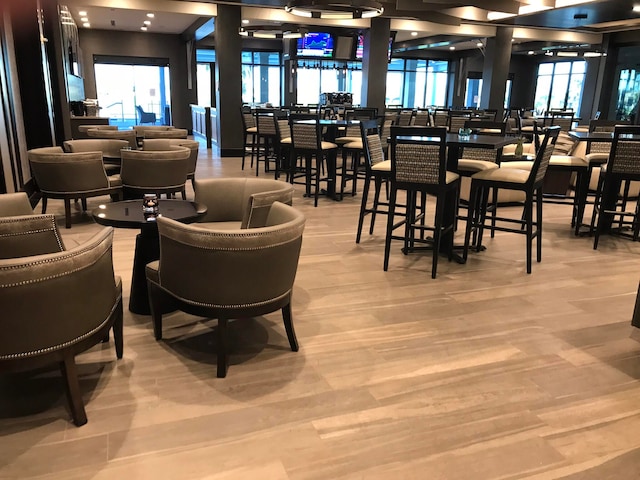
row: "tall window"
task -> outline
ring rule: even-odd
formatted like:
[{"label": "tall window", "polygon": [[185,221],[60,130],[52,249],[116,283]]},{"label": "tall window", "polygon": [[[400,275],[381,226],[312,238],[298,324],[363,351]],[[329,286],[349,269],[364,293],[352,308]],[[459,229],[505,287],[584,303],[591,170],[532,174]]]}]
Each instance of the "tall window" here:
[{"label": "tall window", "polygon": [[215,63],[216,59],[214,50],[206,49],[198,49],[196,52],[196,59],[197,63],[196,67],[197,85],[197,104],[203,106],[215,106],[215,97],[214,93],[215,77]]},{"label": "tall window", "polygon": [[270,104],[276,106],[281,105],[281,61],[279,52],[258,52],[242,51],[242,99],[243,103],[254,105]]},{"label": "tall window", "polygon": [[342,92],[348,92],[353,94],[353,104],[358,106],[361,102],[362,74],[360,62],[353,62],[326,60],[298,59],[297,64],[297,94],[296,101],[300,104],[318,104],[321,93]]},{"label": "tall window", "polygon": [[582,96],[584,83],[586,72],[586,61],[573,61],[570,62],[540,63],[538,73],[534,103],[534,107],[537,114],[542,114],[552,108],[572,108],[578,116]]},{"label": "tall window", "polygon": [[439,106],[446,105],[449,61],[402,59],[392,59],[389,65],[387,76],[386,105],[402,105],[409,108],[418,108],[430,106]]}]

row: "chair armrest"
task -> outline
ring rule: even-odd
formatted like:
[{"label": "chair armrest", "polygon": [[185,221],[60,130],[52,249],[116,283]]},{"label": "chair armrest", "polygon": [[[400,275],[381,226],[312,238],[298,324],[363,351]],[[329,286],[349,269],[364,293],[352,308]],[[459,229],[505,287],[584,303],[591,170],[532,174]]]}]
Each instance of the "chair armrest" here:
[{"label": "chair armrest", "polygon": [[44,215],[30,215],[6,217],[0,218],[0,259],[15,258],[59,252],[66,250],[58,230],[54,215],[46,214]]}]

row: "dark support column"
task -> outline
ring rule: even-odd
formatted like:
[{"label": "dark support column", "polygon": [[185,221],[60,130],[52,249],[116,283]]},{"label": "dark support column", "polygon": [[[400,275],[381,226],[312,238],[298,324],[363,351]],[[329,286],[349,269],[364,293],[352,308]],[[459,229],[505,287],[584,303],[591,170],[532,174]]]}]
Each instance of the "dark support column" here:
[{"label": "dark support column", "polygon": [[506,83],[508,78],[511,55],[513,31],[513,27],[502,27],[497,27],[496,36],[488,39],[485,50],[485,56],[483,70],[483,82],[481,98],[481,108],[498,109],[498,114],[497,118],[500,118],[504,108],[504,103],[506,92]]},{"label": "dark support column", "polygon": [[390,18],[371,18],[371,27],[365,36],[364,41],[362,98],[362,105],[369,107],[377,107],[379,114],[383,114],[385,109],[386,87],[386,81],[388,65],[388,51],[390,31]]},{"label": "dark support column", "polygon": [[235,5],[219,4],[215,35],[216,49],[216,83],[218,87],[216,96],[217,116],[218,145],[221,156],[241,156],[244,142],[241,115],[242,96],[241,92],[242,84],[241,53],[242,43],[238,34],[238,30],[241,25],[241,6]]}]

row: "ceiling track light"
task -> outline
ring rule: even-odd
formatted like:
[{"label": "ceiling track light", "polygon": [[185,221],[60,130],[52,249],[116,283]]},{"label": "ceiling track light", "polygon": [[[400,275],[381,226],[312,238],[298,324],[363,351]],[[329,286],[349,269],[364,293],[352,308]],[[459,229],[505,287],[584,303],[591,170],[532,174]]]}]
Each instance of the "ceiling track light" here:
[{"label": "ceiling track light", "polygon": [[291,0],[285,7],[285,12],[298,16],[309,18],[341,20],[379,17],[384,11],[383,5],[373,0]]}]

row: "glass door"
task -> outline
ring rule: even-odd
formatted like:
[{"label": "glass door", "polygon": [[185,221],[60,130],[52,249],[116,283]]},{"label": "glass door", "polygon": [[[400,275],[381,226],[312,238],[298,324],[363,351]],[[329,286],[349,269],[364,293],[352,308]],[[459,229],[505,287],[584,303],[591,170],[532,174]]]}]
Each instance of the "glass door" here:
[{"label": "glass door", "polygon": [[121,129],[126,129],[138,124],[153,125],[171,125],[169,66],[120,64],[110,63],[95,63],[95,72],[97,96],[99,108],[98,116],[109,117],[111,125],[116,125]]},{"label": "glass door", "polygon": [[638,101],[640,97],[640,78],[639,71],[633,68],[624,68],[620,70],[618,81],[618,89],[616,111],[616,120],[628,120],[634,123],[638,112]]}]

